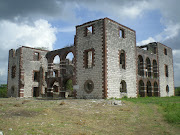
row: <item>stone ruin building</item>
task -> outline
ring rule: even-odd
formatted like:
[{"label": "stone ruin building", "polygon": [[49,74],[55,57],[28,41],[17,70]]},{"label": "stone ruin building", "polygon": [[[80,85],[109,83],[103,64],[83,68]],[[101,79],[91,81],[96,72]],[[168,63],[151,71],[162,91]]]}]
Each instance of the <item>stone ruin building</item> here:
[{"label": "stone ruin building", "polygon": [[[9,52],[8,77],[8,97],[65,97],[67,93],[67,89],[65,85],[68,80],[71,79],[73,83],[73,96],[76,98],[96,98],[98,99],[115,97],[120,98],[125,96],[130,97],[134,97],[157,96],[161,97],[174,95],[174,83],[173,62],[172,49],[158,42],[149,43],[149,44],[141,46],[136,46],[136,32],[133,30],[108,18],[105,18],[85,23],[76,27],[76,34],[74,38],[74,45],[72,46],[56,50],[50,51],[32,48],[23,46],[17,49],[16,51],[12,49]],[[66,58],[67,54],[72,52],[74,56],[73,60],[71,61]],[[52,63],[56,56],[60,58],[60,63]]]}]

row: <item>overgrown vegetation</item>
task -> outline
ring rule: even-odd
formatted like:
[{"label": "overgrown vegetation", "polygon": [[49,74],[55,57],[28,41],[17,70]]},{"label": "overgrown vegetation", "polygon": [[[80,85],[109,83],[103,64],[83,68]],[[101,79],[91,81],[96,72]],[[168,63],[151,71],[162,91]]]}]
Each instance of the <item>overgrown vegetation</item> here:
[{"label": "overgrown vegetation", "polygon": [[7,84],[1,84],[0,87],[0,97],[4,97],[3,98],[7,97]]},{"label": "overgrown vegetation", "polygon": [[172,97],[148,97],[132,98],[124,98],[121,100],[130,101],[136,103],[151,104],[155,104],[159,106],[162,110],[161,112],[162,112],[166,120],[170,123],[176,124],[179,125],[180,123],[180,97],[174,96]]}]

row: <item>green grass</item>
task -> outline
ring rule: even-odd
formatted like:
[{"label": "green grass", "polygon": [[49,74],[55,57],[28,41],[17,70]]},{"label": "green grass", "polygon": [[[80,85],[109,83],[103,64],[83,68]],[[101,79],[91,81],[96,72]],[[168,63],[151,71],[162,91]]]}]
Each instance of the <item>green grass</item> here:
[{"label": "green grass", "polygon": [[133,102],[137,104],[139,103],[148,104],[154,104],[158,105],[161,109],[161,111],[162,109],[161,114],[162,112],[167,122],[168,121],[170,123],[179,125],[180,123],[180,97],[176,96],[172,97],[147,97],[143,98],[145,97],[135,98],[124,98],[121,100]]}]

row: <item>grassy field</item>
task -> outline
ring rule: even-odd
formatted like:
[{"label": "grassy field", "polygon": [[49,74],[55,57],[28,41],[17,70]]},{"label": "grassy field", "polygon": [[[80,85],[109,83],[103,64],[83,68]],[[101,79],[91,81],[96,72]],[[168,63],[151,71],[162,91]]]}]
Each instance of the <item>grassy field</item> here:
[{"label": "grassy field", "polygon": [[177,104],[172,110],[171,112],[178,112],[178,118],[179,116],[179,112],[178,108],[180,103],[180,97],[158,98],[153,97],[151,98],[125,99],[122,99],[123,105],[121,106],[113,106],[108,104],[109,100],[85,100],[81,99],[53,100],[20,99],[12,98],[0,98],[0,130],[7,135],[37,135],[35,134],[42,135],[57,135],[61,134],[70,135],[111,135],[129,134],[146,135],[153,134],[162,135],[160,134],[175,135],[180,133],[180,125],[179,121],[170,121],[166,119],[166,110],[164,106],[170,104]]},{"label": "grassy field", "polygon": [[180,124],[180,97],[176,97],[178,96],[174,97],[163,97],[159,98],[155,97],[148,98],[150,97],[142,98],[126,98],[121,100],[129,101],[133,102],[137,104],[142,103],[147,105],[151,104],[155,104],[159,106],[162,110],[161,112],[164,116],[166,121],[169,123],[173,124],[178,125]]}]

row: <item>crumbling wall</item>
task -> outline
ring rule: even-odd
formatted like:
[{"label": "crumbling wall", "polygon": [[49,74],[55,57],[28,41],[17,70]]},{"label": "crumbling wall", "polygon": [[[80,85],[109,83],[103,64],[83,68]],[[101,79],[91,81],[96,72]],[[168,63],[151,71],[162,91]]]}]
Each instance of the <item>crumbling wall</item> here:
[{"label": "crumbling wall", "polygon": [[[43,96],[41,95],[45,94],[45,88],[47,87],[45,79],[45,72],[47,72],[47,60],[45,56],[47,52],[48,51],[43,51],[43,50],[26,47],[22,47],[22,61],[23,61],[22,65],[22,69],[24,72],[24,97],[33,97],[33,89],[34,87],[38,87],[39,91],[39,96]],[[38,81],[34,81],[34,72],[38,72]],[[35,53],[39,55],[38,57],[40,58],[36,59]]]},{"label": "crumbling wall", "polygon": [[[138,64],[139,57],[141,57],[143,61],[142,65],[141,66],[143,65],[143,75],[141,74],[140,76],[138,73],[138,90],[137,92],[138,96],[143,96],[141,97],[148,96],[160,96],[159,93],[159,75],[158,66],[159,68],[158,61],[157,48],[156,41],[155,43],[147,44],[149,45],[139,46],[137,48],[137,62]],[[149,94],[147,90],[147,85],[150,81],[151,86],[150,87],[151,91]],[[146,60],[149,59],[150,61],[150,65],[148,65],[148,69],[147,70],[147,65]],[[145,85],[141,88],[139,88],[140,82],[143,82],[144,84]],[[156,61],[157,65],[153,65],[153,61]],[[137,69],[139,70],[141,70],[139,66],[137,65]],[[156,68],[156,72],[153,72],[153,68]],[[154,76],[154,73],[156,73],[156,76]],[[154,86],[154,84],[158,84]],[[150,77],[149,75],[150,72]],[[147,49],[144,49],[145,48]],[[155,66],[157,67],[154,67]],[[155,88],[156,87],[158,88]]]}]

